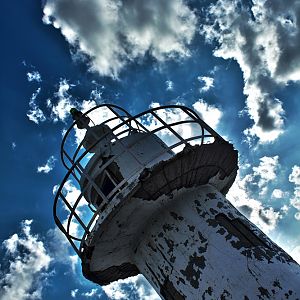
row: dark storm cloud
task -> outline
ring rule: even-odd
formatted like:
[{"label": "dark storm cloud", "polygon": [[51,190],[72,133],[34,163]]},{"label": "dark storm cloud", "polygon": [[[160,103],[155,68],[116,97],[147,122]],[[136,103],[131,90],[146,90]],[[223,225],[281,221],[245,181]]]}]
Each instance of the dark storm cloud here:
[{"label": "dark storm cloud", "polygon": [[59,28],[70,44],[77,46],[78,53],[87,54],[91,59],[90,69],[98,71],[102,75],[117,77],[121,69],[130,61],[142,58],[148,53],[161,62],[167,58],[182,57],[189,55],[186,45],[190,43],[196,30],[196,15],[185,4],[182,0],[165,1],[128,0],[124,1],[110,0],[92,0],[87,3],[86,1],[48,0],[44,8],[44,22]]},{"label": "dark storm cloud", "polygon": [[299,50],[300,46],[300,33],[299,29],[300,15],[300,2],[297,0],[275,1],[267,0],[264,5],[265,9],[268,13],[266,16],[266,20],[271,23],[275,24],[276,28],[276,35],[273,39],[277,39],[279,50],[280,48],[280,55],[278,59],[275,73],[278,81],[299,80],[300,58],[300,54]]},{"label": "dark storm cloud", "polygon": [[258,113],[259,118],[258,119],[257,125],[263,129],[266,132],[274,130],[275,127],[276,129],[277,123],[276,125],[277,119],[271,113],[275,111],[278,102],[277,101],[272,99],[272,100],[267,98],[259,104]]},{"label": "dark storm cloud", "polygon": [[259,210],[259,216],[263,222],[264,222],[268,225],[272,224],[271,223],[271,220],[266,216],[263,210]]}]

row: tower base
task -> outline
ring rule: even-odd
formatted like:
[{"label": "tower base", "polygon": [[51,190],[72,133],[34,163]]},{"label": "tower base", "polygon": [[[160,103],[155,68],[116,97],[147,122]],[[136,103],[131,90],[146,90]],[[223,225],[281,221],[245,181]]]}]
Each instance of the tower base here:
[{"label": "tower base", "polygon": [[300,267],[293,259],[274,243],[254,225],[236,210],[230,203],[217,189],[210,185],[206,185],[196,188],[182,189],[173,193],[173,199],[167,207],[160,213],[153,216],[143,230],[134,252],[133,262],[139,270],[148,280],[162,298],[168,300],[196,299],[300,299]]}]

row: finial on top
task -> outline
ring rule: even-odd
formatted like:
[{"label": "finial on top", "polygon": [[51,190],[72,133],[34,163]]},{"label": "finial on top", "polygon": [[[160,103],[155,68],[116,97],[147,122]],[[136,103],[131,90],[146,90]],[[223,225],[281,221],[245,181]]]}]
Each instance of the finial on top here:
[{"label": "finial on top", "polygon": [[83,115],[83,113],[75,108],[71,108],[70,111],[70,112],[72,116],[73,120],[77,122],[77,125],[78,129],[88,129],[89,127],[90,118],[86,116]]}]

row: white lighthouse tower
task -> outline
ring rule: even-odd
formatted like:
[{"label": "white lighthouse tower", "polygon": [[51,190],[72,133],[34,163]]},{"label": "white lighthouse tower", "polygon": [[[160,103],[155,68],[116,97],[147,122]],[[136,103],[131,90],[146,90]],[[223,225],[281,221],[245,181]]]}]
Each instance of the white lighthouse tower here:
[{"label": "white lighthouse tower", "polygon": [[[170,106],[154,108],[133,117],[117,105],[98,105],[84,114],[73,108],[71,112],[75,121],[65,135],[61,147],[62,161],[68,171],[59,188],[54,202],[54,215],[56,223],[81,259],[83,273],[86,278],[102,286],[117,280],[142,273],[162,298],[167,300],[230,299],[239,300],[268,299],[300,299],[300,266],[286,253],[232,206],[225,196],[234,181],[237,170],[237,151],[198,117],[194,111],[182,106]],[[180,116],[179,121],[172,121],[167,115],[171,112]],[[77,187],[79,193],[66,193],[70,185]]]}]

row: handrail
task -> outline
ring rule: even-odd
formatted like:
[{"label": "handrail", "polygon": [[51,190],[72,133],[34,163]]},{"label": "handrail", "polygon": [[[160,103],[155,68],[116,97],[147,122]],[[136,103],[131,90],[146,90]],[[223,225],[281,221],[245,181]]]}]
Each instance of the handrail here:
[{"label": "handrail", "polygon": [[[136,115],[132,116],[123,109],[115,105],[109,104],[101,104],[87,111],[82,115],[87,115],[91,112],[102,107],[108,107],[116,116],[105,121],[104,123],[117,119],[123,120],[112,129],[111,132],[105,134],[81,154],[77,157],[82,146],[82,141],[73,155],[73,160],[69,155],[65,149],[65,145],[67,138],[78,121],[74,122],[66,132],[63,138],[61,148],[61,156],[63,164],[67,169],[67,172],[63,179],[55,197],[53,209],[54,218],[56,223],[60,229],[66,236],[78,255],[80,256],[84,242],[92,230],[91,226],[99,215],[108,207],[111,200],[124,188],[124,184],[129,178],[124,179],[116,185],[112,191],[106,196],[101,191],[101,197],[103,198],[104,204],[94,209],[90,206],[91,202],[87,202],[87,206],[93,215],[87,225],[81,220],[80,216],[75,212],[79,207],[79,202],[83,200],[85,191],[95,184],[84,171],[82,175],[87,180],[87,184],[72,206],[67,200],[63,194],[63,190],[67,181],[73,176],[79,182],[75,172],[76,169],[81,169],[82,167],[80,163],[98,143],[112,133],[114,138],[118,140],[123,149],[116,157],[120,156],[125,152],[130,153],[137,162],[140,167],[131,174],[129,179],[134,177],[139,172],[147,165],[165,153],[181,145],[187,145],[190,141],[202,139],[200,144],[203,144],[205,138],[212,138],[224,140],[224,139],[209,126],[192,110],[186,107],[179,105],[172,105],[156,107]],[[157,153],[144,164],[141,163],[131,150],[126,147],[118,137],[134,128],[130,125],[133,120],[138,128],[143,128],[145,134],[144,138],[150,134],[158,134],[167,128],[172,136],[176,138],[176,142],[173,141],[171,145],[165,147],[161,153]],[[159,110],[164,111],[175,108],[183,111],[191,119],[186,119],[171,123],[163,120],[159,115]],[[194,134],[192,137],[186,138],[181,137],[172,127],[185,124],[198,124],[201,130],[201,134]],[[66,229],[57,215],[57,209],[60,198],[69,212],[67,219],[63,221],[68,225]],[[149,114],[162,125],[150,130],[148,129],[146,124],[143,124],[141,118]],[[82,237],[77,237],[70,234],[70,227],[73,217],[77,222],[80,225],[84,232]],[[105,164],[101,166],[100,171],[104,172],[109,165],[117,158],[112,156]],[[64,159],[64,154],[72,164],[69,168]],[[122,111],[126,116],[117,115],[118,113],[111,107]],[[118,133],[114,133],[123,126],[127,126],[128,128]],[[81,242],[78,248],[75,241]],[[205,129],[209,133],[205,135]]]},{"label": "handrail", "polygon": [[[158,110],[165,110],[174,108],[178,108],[181,109],[191,117],[198,120],[201,126],[212,134],[213,137],[217,137],[221,139],[223,138],[216,132],[199,117],[198,114],[191,109],[181,105],[173,105],[161,106],[147,110],[134,116],[131,116],[127,111],[120,107],[116,105],[110,104],[100,104],[88,110],[87,112],[83,113],[83,117],[87,115],[94,110],[97,110],[98,108],[105,107],[114,107],[121,110],[127,115],[129,116],[129,118],[118,125],[112,129],[112,131],[117,129],[122,126],[126,125],[132,121],[137,121],[136,119],[144,115],[154,112]],[[63,155],[67,151],[64,151],[64,148],[67,137],[74,126],[77,125],[78,121],[78,120],[74,122],[73,123],[66,132],[61,145],[61,157],[63,164],[66,168],[67,169],[69,169],[66,164]],[[109,119],[102,123],[106,123],[112,119]],[[124,120],[122,116],[118,115],[117,117],[119,117],[123,119]],[[146,127],[141,124],[144,127],[142,128],[147,130]],[[69,161],[73,163],[75,162],[73,161]]]}]

